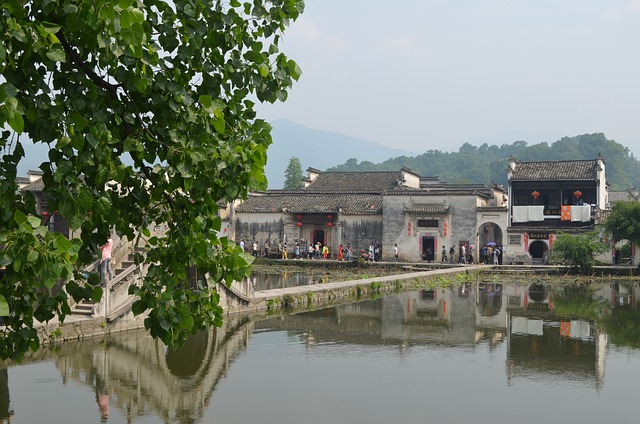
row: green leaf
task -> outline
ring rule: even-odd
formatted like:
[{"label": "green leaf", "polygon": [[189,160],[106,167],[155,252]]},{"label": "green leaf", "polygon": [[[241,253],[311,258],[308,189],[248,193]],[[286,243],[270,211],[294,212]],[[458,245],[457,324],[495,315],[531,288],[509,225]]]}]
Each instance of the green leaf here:
[{"label": "green leaf", "polygon": [[41,218],[36,216],[30,215],[29,215],[27,219],[32,228],[34,228],[34,229],[40,226],[42,222]]},{"label": "green leaf", "polygon": [[70,14],[74,13],[78,10],[76,6],[72,4],[68,4],[68,3],[63,6],[63,10],[65,14]]},{"label": "green leaf", "polygon": [[193,317],[190,315],[183,316],[181,318],[180,323],[180,327],[186,330],[190,331],[193,329],[194,321]]},{"label": "green leaf", "polygon": [[21,227],[25,226],[25,224],[28,224],[28,217],[21,211],[20,210],[16,210],[14,214],[14,219],[17,224]]},{"label": "green leaf", "polygon": [[8,97],[15,98],[19,92],[19,91],[16,87],[11,84],[7,82],[3,82],[5,83],[0,84],[0,102],[6,101],[4,100],[8,98]]},{"label": "green leaf", "polygon": [[100,302],[102,298],[103,292],[103,290],[101,286],[94,286],[91,293],[91,300],[95,302]]},{"label": "green leaf", "polygon": [[207,109],[211,106],[213,98],[209,95],[202,95],[200,96],[199,97],[199,101],[203,106],[206,110]]},{"label": "green leaf", "polygon": [[61,44],[53,44],[46,53],[47,58],[55,62],[66,62],[66,54]]},{"label": "green leaf", "polygon": [[10,315],[10,309],[7,301],[5,297],[1,294],[0,295],[0,315],[1,317],[5,317]]},{"label": "green leaf", "polygon": [[78,113],[74,112],[69,115],[70,116],[74,124],[77,131],[81,132],[85,129],[89,122],[84,116]]},{"label": "green leaf", "polygon": [[169,321],[165,319],[161,319],[158,321],[159,327],[168,332],[171,327],[171,325]]},{"label": "green leaf", "polygon": [[0,267],[5,267],[10,264],[13,260],[13,258],[11,254],[6,250],[2,250],[1,252],[0,250]]},{"label": "green leaf", "polygon": [[22,115],[18,113],[11,117],[7,120],[12,129],[17,133],[21,134],[24,130],[24,121]]},{"label": "green leaf", "polygon": [[37,26],[43,31],[47,33],[51,33],[55,34],[56,33],[61,29],[60,25],[45,21],[40,25]]},{"label": "green leaf", "polygon": [[147,310],[148,308],[146,302],[141,299],[136,301],[132,304],[132,313],[136,316],[141,314]]},{"label": "green leaf", "polygon": [[38,251],[34,250],[30,250],[27,255],[27,262],[34,262],[38,259],[39,255]]},{"label": "green leaf", "polygon": [[13,262],[13,266],[14,270],[16,273],[20,271],[22,263],[22,259],[21,261],[20,257],[16,257]]}]

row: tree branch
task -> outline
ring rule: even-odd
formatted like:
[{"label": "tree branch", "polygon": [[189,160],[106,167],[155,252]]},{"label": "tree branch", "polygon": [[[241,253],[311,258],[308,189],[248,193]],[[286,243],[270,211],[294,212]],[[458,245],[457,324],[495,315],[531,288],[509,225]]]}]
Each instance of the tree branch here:
[{"label": "tree branch", "polygon": [[86,76],[98,86],[104,89],[108,92],[111,99],[118,100],[117,95],[117,90],[120,86],[120,84],[112,84],[104,80],[91,69],[82,59],[69,43],[61,30],[56,33],[56,35],[67,54],[76,65],[84,72]]}]

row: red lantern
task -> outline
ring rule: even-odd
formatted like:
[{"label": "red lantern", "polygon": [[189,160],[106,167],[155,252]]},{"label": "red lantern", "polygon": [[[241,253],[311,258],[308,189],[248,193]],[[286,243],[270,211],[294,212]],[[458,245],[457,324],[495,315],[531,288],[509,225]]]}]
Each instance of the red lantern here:
[{"label": "red lantern", "polygon": [[332,227],[334,225],[332,224],[334,223],[331,222],[327,223],[327,225],[328,227]]},{"label": "red lantern", "polygon": [[331,214],[327,215],[327,219],[330,220],[334,219],[333,218],[333,216],[334,215]]},{"label": "red lantern", "polygon": [[531,194],[535,201],[536,200],[539,198],[540,194],[537,190],[536,190],[531,193]]},{"label": "red lantern", "polygon": [[41,214],[44,218],[45,216],[45,218],[49,216],[49,212],[47,211],[42,211]]},{"label": "red lantern", "polygon": [[301,227],[303,225],[301,221],[300,223],[299,221],[295,224],[299,227]]},{"label": "red lantern", "polygon": [[296,217],[298,221],[300,221],[302,217],[302,216],[301,214],[297,214]]},{"label": "red lantern", "polygon": [[574,197],[575,197],[579,199],[582,195],[582,192],[579,190],[577,190],[573,193]]}]

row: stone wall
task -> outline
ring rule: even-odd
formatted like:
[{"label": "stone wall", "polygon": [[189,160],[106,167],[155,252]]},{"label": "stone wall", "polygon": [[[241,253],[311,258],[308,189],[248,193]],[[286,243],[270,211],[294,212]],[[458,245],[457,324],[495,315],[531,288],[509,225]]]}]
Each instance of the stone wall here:
[{"label": "stone wall", "polygon": [[244,239],[248,249],[250,247],[250,243],[254,240],[258,242],[260,246],[267,241],[273,246],[284,239],[285,233],[285,223],[282,214],[243,214],[243,218],[236,220],[234,225],[235,239],[238,242]]},{"label": "stone wall", "polygon": [[[428,196],[428,205],[450,206],[450,214],[409,213],[405,212],[405,206],[410,206],[415,200],[415,196],[390,195],[383,198],[384,219],[383,250],[383,260],[392,260],[392,251],[394,244],[398,245],[400,261],[423,261],[422,250],[422,237],[433,237],[435,242],[435,261],[439,262],[441,258],[440,254],[443,246],[448,250],[451,245],[456,246],[456,255],[459,243],[463,240],[475,245],[477,241],[478,215],[477,211],[478,203],[476,196]],[[418,220],[437,220],[438,227],[418,227]],[[447,223],[447,234],[445,237],[444,224]],[[420,199],[419,202],[427,202],[427,199]]]},{"label": "stone wall", "polygon": [[341,216],[340,220],[341,230],[341,243],[345,245],[348,243],[351,245],[353,256],[357,258],[360,250],[367,250],[372,242],[382,243],[383,235],[383,225],[382,216],[376,215],[374,216]]}]

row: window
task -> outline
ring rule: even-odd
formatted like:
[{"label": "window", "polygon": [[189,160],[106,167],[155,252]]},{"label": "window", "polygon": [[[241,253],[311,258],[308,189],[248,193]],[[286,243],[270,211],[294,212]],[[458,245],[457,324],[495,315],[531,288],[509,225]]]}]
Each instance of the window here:
[{"label": "window", "polygon": [[438,227],[438,220],[434,219],[418,219],[417,224],[418,227]]}]

